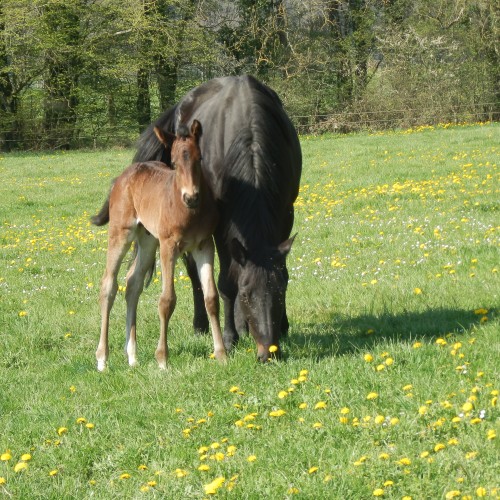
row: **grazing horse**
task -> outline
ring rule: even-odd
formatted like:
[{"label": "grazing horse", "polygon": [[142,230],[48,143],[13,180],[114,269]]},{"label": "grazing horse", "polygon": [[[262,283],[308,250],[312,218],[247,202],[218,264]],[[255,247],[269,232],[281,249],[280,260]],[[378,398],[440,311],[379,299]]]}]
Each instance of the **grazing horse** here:
[{"label": "grazing horse", "polygon": [[159,141],[170,150],[172,170],[164,163],[155,161],[132,164],[114,181],[110,193],[101,210],[91,221],[96,225],[101,226],[109,222],[107,260],[100,293],[101,320],[101,334],[96,354],[98,370],[104,370],[109,356],[108,341],[109,316],[117,291],[117,275],[122,261],[133,241],[135,242],[135,259],[127,275],[126,297],[127,309],[125,348],[130,366],[136,365],[136,316],[139,297],[142,292],[147,274],[149,283],[155,266],[156,250],[159,244],[162,275],[162,293],[159,301],[160,335],[155,354],[156,359],[161,369],[165,369],[168,356],[167,337],[167,327],[175,306],[174,271],[176,260],[183,252],[190,252],[196,264],[203,292],[205,305],[212,329],[215,357],[221,361],[226,357],[219,321],[219,299],[213,275],[214,245],[212,236],[218,217],[215,202],[202,172],[199,142],[202,132],[200,122],[193,120],[190,130],[183,126],[178,127],[176,137],[170,137],[159,129],[154,129]]},{"label": "grazing horse", "polygon": [[[202,167],[217,202],[220,218],[214,237],[220,263],[218,286],[224,302],[224,343],[227,350],[238,340],[237,323],[248,327],[257,344],[259,361],[267,361],[270,356],[269,348],[273,345],[279,349],[279,337],[288,330],[285,302],[288,274],[285,261],[293,242],[290,236],[294,218],[293,204],[298,194],[302,163],[300,144],[296,132],[275,92],[250,76],[216,78],[189,91],[180,102],[165,112],[141,136],[135,161],[160,160],[168,162],[168,152],[162,148],[154,133],[155,126],[166,132],[175,132],[181,123],[190,123],[194,118],[203,122],[206,130],[199,145],[204,159]],[[191,261],[187,258],[189,275],[192,281],[195,304],[194,329],[207,329],[207,320],[201,307],[200,287]],[[241,314],[240,321],[234,314]]]}]

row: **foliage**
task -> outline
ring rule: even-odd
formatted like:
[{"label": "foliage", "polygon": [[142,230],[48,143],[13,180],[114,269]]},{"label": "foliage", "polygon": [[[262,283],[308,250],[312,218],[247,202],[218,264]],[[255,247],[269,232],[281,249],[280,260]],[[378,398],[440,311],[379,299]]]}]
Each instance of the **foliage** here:
[{"label": "foliage", "polygon": [[111,180],[128,164],[132,150],[45,154],[10,154],[1,156],[0,321],[3,327],[0,355],[0,495],[16,498],[117,498],[147,495],[174,498],[371,498],[450,498],[498,496],[499,286],[499,211],[498,125],[422,127],[391,133],[303,137],[304,174],[296,209],[296,239],[288,260],[290,275],[288,305],[292,331],[284,344],[285,360],[257,365],[254,342],[246,337],[224,366],[210,359],[211,337],[192,335],[191,294],[182,266],[176,272],[177,307],[170,324],[170,368],[161,374],[153,357],[159,329],[157,311],[160,281],[155,280],[141,298],[138,315],[139,368],[129,369],[122,354],[125,320],[123,271],[111,326],[111,367],[103,374],[96,372],[94,353],[99,332],[98,285],[104,267],[106,231],[90,226],[88,217],[98,210]]},{"label": "foliage", "polygon": [[346,131],[464,120],[497,120],[500,100],[499,11],[491,0],[314,0],[306,2],[299,0],[105,0],[2,0],[0,8],[0,148],[4,149],[42,148],[65,149],[73,147],[131,143],[148,123],[195,85],[219,75],[251,73],[269,84],[278,92],[300,131]]}]

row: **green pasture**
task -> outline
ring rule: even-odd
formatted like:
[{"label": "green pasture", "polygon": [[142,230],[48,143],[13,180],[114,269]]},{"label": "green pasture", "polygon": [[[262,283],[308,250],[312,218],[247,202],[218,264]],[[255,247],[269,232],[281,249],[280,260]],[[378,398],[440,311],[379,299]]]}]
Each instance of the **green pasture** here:
[{"label": "green pasture", "polygon": [[160,373],[153,356],[158,336],[157,302],[161,288],[158,276],[144,293],[139,306],[138,341],[140,367],[129,369],[123,353],[125,316],[124,279],[111,316],[110,367],[98,374],[94,355],[99,333],[98,295],[106,248],[106,228],[92,227],[88,219],[101,207],[111,180],[129,163],[134,151],[120,150],[2,155],[0,163],[0,498],[114,498],[355,499],[377,497],[400,499],[499,498],[500,284],[500,125],[486,124],[473,126],[431,127],[372,135],[302,137],[304,167],[294,230],[298,233],[288,260],[290,275],[288,309],[292,329],[283,344],[284,360],[258,365],[253,340],[245,337],[224,366],[211,358],[211,336],[194,336],[191,326],[192,295],[181,265],[176,272],[177,305],[169,330],[170,369]]}]

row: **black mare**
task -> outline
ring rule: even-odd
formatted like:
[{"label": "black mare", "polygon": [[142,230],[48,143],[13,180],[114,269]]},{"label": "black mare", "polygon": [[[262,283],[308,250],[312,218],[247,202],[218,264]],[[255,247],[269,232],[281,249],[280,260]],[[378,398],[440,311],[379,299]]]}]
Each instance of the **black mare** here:
[{"label": "black mare", "polygon": [[[293,241],[290,235],[294,218],[294,202],[298,194],[302,165],[301,150],[297,134],[276,93],[251,76],[217,78],[192,89],[174,106],[165,112],[142,134],[134,161],[161,160],[170,165],[169,152],[164,149],[154,133],[153,127],[158,126],[166,132],[174,133],[181,123],[189,125],[194,118],[202,122],[204,131],[200,143],[203,172],[214,193],[220,212],[220,220],[214,236],[220,263],[218,286],[224,303],[224,344],[228,350],[239,338],[237,331],[246,325],[257,343],[259,360],[266,361],[271,355],[269,348],[273,345],[278,348],[274,355],[279,355],[279,339],[288,329],[285,300],[288,277],[285,260]],[[195,268],[190,259],[186,259],[195,301],[194,328],[206,330],[208,326],[201,289]]]}]

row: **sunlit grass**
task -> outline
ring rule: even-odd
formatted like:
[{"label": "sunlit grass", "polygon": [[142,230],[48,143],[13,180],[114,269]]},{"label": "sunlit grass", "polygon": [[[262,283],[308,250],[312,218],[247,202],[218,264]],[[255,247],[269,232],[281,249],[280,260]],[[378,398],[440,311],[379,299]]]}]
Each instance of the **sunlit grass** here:
[{"label": "sunlit grass", "polygon": [[499,497],[498,475],[499,308],[499,126],[493,125],[415,130],[389,134],[302,138],[304,170],[296,211],[297,237],[289,257],[290,280],[288,302],[291,331],[284,345],[285,361],[257,365],[253,341],[245,337],[226,366],[211,359],[211,340],[191,333],[191,292],[181,265],[175,274],[178,304],[171,323],[169,371],[160,374],[153,356],[158,334],[157,303],[161,285],[156,279],[140,299],[138,333],[140,367],[131,370],[124,359],[124,279],[111,317],[110,370],[97,374],[94,355],[99,327],[97,300],[105,253],[107,231],[90,226],[87,219],[99,209],[112,179],[128,164],[132,151],[90,152],[1,156],[0,265],[0,494],[7,497],[102,498],[153,496],[168,498],[455,498]]}]

